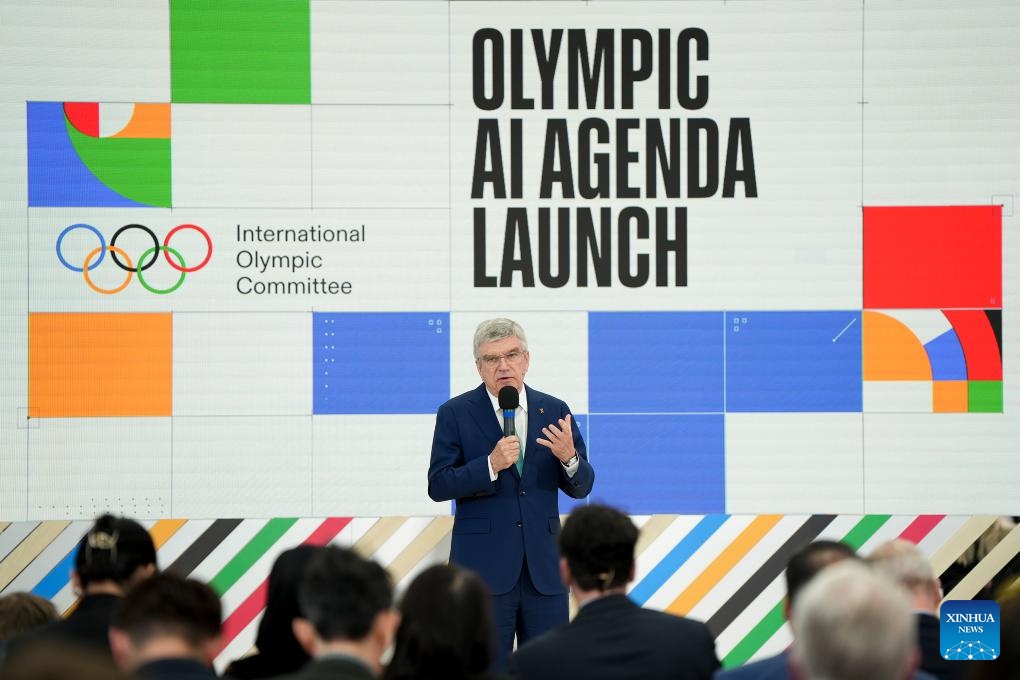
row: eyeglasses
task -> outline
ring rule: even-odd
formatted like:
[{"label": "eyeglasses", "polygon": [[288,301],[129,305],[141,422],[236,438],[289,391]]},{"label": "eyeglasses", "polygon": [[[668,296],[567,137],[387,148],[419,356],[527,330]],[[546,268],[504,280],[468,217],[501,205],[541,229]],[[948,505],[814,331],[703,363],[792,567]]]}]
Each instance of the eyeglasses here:
[{"label": "eyeglasses", "polygon": [[503,355],[484,355],[478,360],[489,368],[494,368],[498,366],[501,360],[506,360],[508,364],[515,365],[521,361],[525,353],[519,350],[515,350]]}]

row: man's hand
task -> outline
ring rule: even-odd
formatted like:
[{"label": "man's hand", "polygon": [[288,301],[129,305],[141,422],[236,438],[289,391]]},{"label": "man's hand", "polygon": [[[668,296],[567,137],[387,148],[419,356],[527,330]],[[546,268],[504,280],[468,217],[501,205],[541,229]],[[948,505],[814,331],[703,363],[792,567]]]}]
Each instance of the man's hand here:
[{"label": "man's hand", "polygon": [[494,473],[498,474],[501,471],[515,465],[520,455],[520,442],[518,436],[509,436],[499,440],[489,456],[489,462]]},{"label": "man's hand", "polygon": [[567,464],[576,454],[573,442],[571,424],[571,415],[567,414],[565,418],[559,419],[559,428],[554,424],[544,427],[542,431],[546,438],[540,438],[536,440],[539,444],[549,448],[555,457],[563,464]]}]

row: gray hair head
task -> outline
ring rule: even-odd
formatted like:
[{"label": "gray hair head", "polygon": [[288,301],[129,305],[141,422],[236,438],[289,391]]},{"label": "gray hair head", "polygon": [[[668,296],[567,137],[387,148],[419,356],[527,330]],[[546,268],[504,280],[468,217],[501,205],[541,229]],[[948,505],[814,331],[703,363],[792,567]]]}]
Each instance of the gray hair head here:
[{"label": "gray hair head", "polygon": [[852,560],[845,560],[822,571],[799,595],[792,621],[795,641],[794,661],[810,680],[902,680],[916,661],[916,620],[904,591],[889,579],[866,565]]},{"label": "gray hair head", "polygon": [[522,351],[527,352],[528,346],[524,329],[514,321],[506,318],[495,318],[481,322],[475,331],[473,343],[473,351],[476,362],[480,357],[480,346],[486,343],[498,341],[510,337],[515,337],[520,340]]},{"label": "gray hair head", "polygon": [[906,540],[896,539],[885,543],[879,546],[868,556],[867,561],[878,570],[909,589],[932,586],[936,579],[932,566],[921,550],[914,544]]}]

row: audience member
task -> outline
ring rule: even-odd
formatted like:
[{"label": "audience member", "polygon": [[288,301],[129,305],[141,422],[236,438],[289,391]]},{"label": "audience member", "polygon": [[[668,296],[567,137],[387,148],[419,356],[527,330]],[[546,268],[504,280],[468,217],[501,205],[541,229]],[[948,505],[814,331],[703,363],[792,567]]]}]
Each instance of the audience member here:
[{"label": "audience member", "polygon": [[71,579],[74,589],[82,597],[73,612],[66,618],[43,627],[12,642],[8,652],[10,657],[31,646],[59,642],[82,645],[110,654],[108,632],[114,609],[127,587],[156,573],[156,551],[151,537],[144,527],[133,520],[107,514],[98,518],[93,526],[78,544]]},{"label": "audience member", "polygon": [[844,562],[826,570],[803,589],[793,610],[792,625],[796,642],[791,660],[793,673],[800,680],[907,680],[911,678],[918,660],[916,641],[916,623],[907,599],[901,588],[885,576],[858,562]]},{"label": "audience member", "polygon": [[235,661],[227,667],[225,674],[237,680],[254,680],[294,672],[301,668],[310,658],[294,636],[292,622],[300,613],[298,602],[298,587],[304,570],[319,548],[314,546],[302,545],[281,553],[274,563],[269,576],[266,608],[260,622],[256,639],[257,653]]},{"label": "audience member", "polygon": [[50,601],[27,592],[15,592],[0,597],[0,667],[3,666],[8,641],[18,636],[25,634],[57,619],[57,612],[54,606]]},{"label": "audience member", "polygon": [[219,597],[210,587],[202,582],[167,573],[154,576],[135,585],[126,593],[115,612],[110,632],[110,641],[115,661],[120,668],[146,680],[178,680],[215,678],[212,662],[219,648],[222,612]]},{"label": "audience member", "polygon": [[893,540],[880,545],[869,555],[868,560],[877,570],[886,574],[903,587],[916,614],[919,646],[921,655],[920,668],[941,680],[962,680],[966,664],[944,659],[940,644],[940,622],[937,611],[942,598],[940,585],[927,558],[915,544],[904,540]]},{"label": "audience member", "polygon": [[400,624],[397,632],[393,657],[383,676],[388,680],[463,680],[487,678],[494,658],[495,638],[488,588],[475,573],[454,565],[437,565],[426,569],[414,579],[403,596],[400,607]]},{"label": "audience member", "polygon": [[371,680],[382,674],[381,658],[392,640],[398,617],[393,608],[393,588],[388,574],[378,563],[364,559],[351,550],[330,546],[321,549],[312,559],[304,573],[298,592],[301,616],[295,619],[293,625],[295,636],[312,658],[300,671],[283,677],[293,680]]},{"label": "audience member", "polygon": [[[855,551],[849,546],[843,543],[829,540],[819,540],[808,544],[792,555],[787,564],[785,576],[787,594],[783,604],[784,617],[789,621],[797,598],[801,590],[822,570],[840,561],[847,559],[858,559]],[[790,680],[788,650],[780,654],[738,667],[717,673],[717,680]]]},{"label": "audience member", "polygon": [[626,596],[626,586],[634,577],[636,544],[639,531],[627,516],[609,507],[590,505],[575,510],[564,523],[559,537],[561,577],[575,597],[579,610],[573,621],[524,644],[510,660],[510,668],[525,680],[553,680],[621,678],[708,680],[719,665],[711,633],[703,623],[640,607]]}]

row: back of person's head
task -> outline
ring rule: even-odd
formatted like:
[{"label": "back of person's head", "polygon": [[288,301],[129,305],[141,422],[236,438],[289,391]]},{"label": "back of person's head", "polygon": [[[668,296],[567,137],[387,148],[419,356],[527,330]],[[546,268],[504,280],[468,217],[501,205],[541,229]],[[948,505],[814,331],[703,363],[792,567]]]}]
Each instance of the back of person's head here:
[{"label": "back of person's head", "polygon": [[635,548],[640,532],[627,515],[615,509],[602,505],[592,504],[575,509],[565,521],[559,536],[560,552],[565,561],[571,578],[579,589],[587,591],[604,591],[625,586],[632,579],[633,573]]},{"label": "back of person's head", "polygon": [[222,610],[218,595],[206,583],[169,573],[162,573],[140,581],[128,590],[118,605],[111,627],[111,643],[115,658],[121,667],[131,669],[142,663],[159,658],[160,653],[168,649],[180,650],[179,656],[194,658],[210,665],[217,646],[221,630]]},{"label": "back of person's head", "polygon": [[301,615],[298,599],[298,589],[305,570],[313,557],[321,550],[318,546],[302,545],[282,552],[273,564],[268,581],[266,608],[259,625],[256,643],[260,656],[272,657],[271,666],[279,674],[299,670],[310,658],[294,636],[292,625],[294,619]]},{"label": "back of person's head", "polygon": [[393,587],[388,573],[375,561],[365,559],[352,550],[333,546],[320,548],[310,560],[298,589],[298,599],[302,617],[309,623],[320,640],[325,642],[362,640],[372,632],[377,616],[392,609],[393,601]]},{"label": "back of person's head", "polygon": [[454,565],[436,565],[426,569],[417,576],[405,592],[400,605],[401,621],[397,633],[393,657],[384,677],[394,680],[456,680],[483,676],[490,667],[495,647],[495,640],[489,593],[483,581],[474,573]]},{"label": "back of person's head", "polygon": [[885,574],[901,585],[910,593],[914,606],[930,611],[934,610],[941,598],[938,581],[930,562],[918,546],[906,540],[896,539],[879,545],[867,558],[867,562],[880,572]]},{"label": "back of person's head", "polygon": [[15,592],[0,597],[0,641],[10,640],[22,634],[40,627],[57,619],[58,614],[53,604],[48,600],[27,592]]},{"label": "back of person's head", "polygon": [[793,555],[788,562],[785,574],[787,590],[786,600],[788,610],[792,607],[800,591],[824,569],[844,559],[858,559],[855,550],[845,543],[829,540],[817,540],[806,545]]},{"label": "back of person's head", "polygon": [[918,657],[916,645],[916,620],[903,590],[886,576],[878,573],[859,561],[847,561],[826,569],[808,584],[799,595],[793,614],[792,624],[797,642],[794,646],[792,664],[802,680],[906,680],[913,673]]},{"label": "back of person's head", "polygon": [[75,558],[74,570],[78,584],[87,595],[91,586],[102,583],[108,583],[123,589],[142,576],[147,576],[156,569],[156,550],[149,532],[134,520],[109,514],[105,514],[98,518],[91,529],[79,542]]}]

